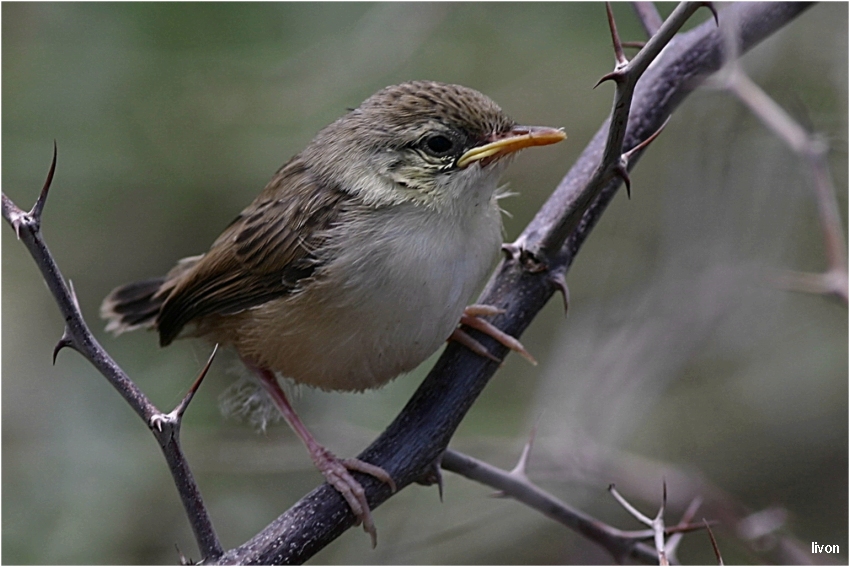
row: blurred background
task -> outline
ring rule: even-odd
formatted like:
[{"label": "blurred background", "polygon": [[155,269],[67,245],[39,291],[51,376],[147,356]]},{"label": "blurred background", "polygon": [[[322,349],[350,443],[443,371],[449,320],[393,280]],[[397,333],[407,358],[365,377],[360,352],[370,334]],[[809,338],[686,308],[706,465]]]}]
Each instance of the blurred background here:
[{"label": "blurred background", "polygon": [[[848,319],[846,306],[828,298],[784,291],[775,278],[785,270],[823,271],[827,263],[811,180],[803,162],[729,94],[706,88],[689,97],[632,173],[632,198],[618,194],[567,275],[572,297],[568,318],[556,296],[521,339],[541,363],[536,368],[511,355],[463,423],[451,447],[510,470],[534,426],[538,429],[528,475],[556,496],[618,528],[640,528],[605,491],[610,482],[647,514],[654,515],[666,478],[671,524],[697,495],[706,499],[695,519],[712,518],[725,562],[848,562]],[[613,86],[591,87],[614,65],[603,4],[337,4],[4,3],[2,7],[2,186],[22,209],[32,205],[47,173],[54,139],[59,143],[58,169],[44,218],[44,235],[100,342],[164,412],[177,404],[211,351],[200,341],[180,341],[162,351],[150,332],[109,337],[98,319],[99,302],[117,284],[164,273],[181,257],[203,252],[232,218],[260,191],[276,169],[325,125],[383,86],[417,78],[461,83],[488,94],[520,122],[566,127],[567,142],[521,155],[504,179],[519,196],[503,201],[507,241],[515,239],[604,120],[611,107]],[[198,552],[162,456],[147,428],[94,369],[70,349],[51,366],[51,349],[62,333],[62,318],[28,254],[6,225],[2,229],[2,559],[4,563],[176,563],[178,550],[197,561]],[[513,500],[491,498],[492,490],[447,472],[444,503],[434,487],[411,486],[375,511],[380,543],[374,552],[363,532],[351,529],[314,559],[316,563],[417,564],[611,563],[611,556],[579,536]],[[234,547],[252,536],[322,480],[285,424],[261,433],[219,413],[219,397],[240,373],[233,356],[220,355],[185,418],[182,440],[224,547]],[[848,5],[818,4],[745,57],[744,69],[805,127],[826,136],[844,227],[847,207]],[[316,436],[340,456],[356,455],[390,423],[429,369],[431,361],[381,390],[358,395],[302,390],[294,404]],[[684,563],[715,563],[706,534],[687,535],[678,556]],[[645,39],[629,5],[614,6],[623,40]],[[840,545],[840,556],[810,555],[811,542]],[[711,17],[700,10],[693,26]]]}]

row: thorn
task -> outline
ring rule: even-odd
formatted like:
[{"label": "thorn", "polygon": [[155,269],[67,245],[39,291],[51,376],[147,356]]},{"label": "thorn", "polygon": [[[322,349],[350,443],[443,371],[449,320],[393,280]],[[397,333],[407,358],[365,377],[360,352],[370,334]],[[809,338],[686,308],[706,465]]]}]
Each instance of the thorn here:
[{"label": "thorn", "polygon": [[606,2],[606,9],[610,31],[611,31],[612,38],[615,55],[618,67],[627,65],[628,61],[625,56],[622,48],[622,44],[620,40],[610,2]]},{"label": "thorn", "polygon": [[39,196],[30,213],[36,224],[40,224],[43,209],[45,205],[49,190],[53,180],[57,161],[57,141],[54,139],[53,155],[51,165],[45,182]]},{"label": "thorn", "polygon": [[621,158],[620,162],[614,169],[614,174],[622,179],[626,187],[627,194],[627,198],[630,199],[631,195],[631,189],[630,178],[625,164],[623,159]]},{"label": "thorn", "polygon": [[441,504],[444,502],[444,487],[442,471],[439,459],[434,462],[434,463],[430,472],[432,476],[432,484],[436,484],[438,488],[438,493]]},{"label": "thorn", "polygon": [[169,414],[158,412],[149,418],[149,427],[160,432],[163,432],[163,424],[170,424],[179,429],[182,417],[187,408],[208,372],[217,352],[219,346],[217,343],[213,348],[210,357],[182,400]]},{"label": "thorn", "polygon": [[524,479],[528,478],[526,473],[530,452],[533,446],[536,433],[537,425],[535,424],[532,428],[528,440],[524,446],[519,459],[515,467],[508,473],[512,476],[516,476]]},{"label": "thorn", "polygon": [[442,457],[442,453],[415,481],[417,483],[426,486],[430,486],[434,484],[438,485],[438,491],[441,504],[443,501],[443,481],[442,470],[440,465]]},{"label": "thorn", "polygon": [[76,348],[68,330],[66,326],[62,336],[53,349],[52,360],[53,365],[55,365],[58,354],[62,349],[67,347],[76,350]]},{"label": "thorn", "polygon": [[[537,425],[532,426],[528,439],[524,445],[516,465],[507,475],[516,478],[526,482],[530,482],[527,475],[527,468],[531,451],[533,446],[536,435]],[[507,496],[504,491],[499,490],[491,494],[490,497],[495,498],[506,498]]]},{"label": "thorn", "polygon": [[660,127],[652,134],[639,144],[623,154],[620,158],[628,164],[635,154],[647,148],[652,142],[656,140],[672,118],[669,116]]},{"label": "thorn", "polygon": [[703,2],[702,5],[710,10],[714,18],[716,24],[719,28],[719,17],[718,12],[717,12],[713,2]]},{"label": "thorn", "polygon": [[[685,523],[681,522],[673,526],[669,526],[665,528],[664,533],[670,535],[684,534],[704,529],[704,523]],[[711,524],[716,524],[719,522],[708,522]]]},{"label": "thorn", "polygon": [[703,500],[701,496],[696,496],[691,502],[682,517],[680,523],[683,524],[689,524],[695,515],[701,505]]},{"label": "thorn", "polygon": [[187,408],[208,372],[219,348],[219,344],[216,343],[205,365],[181,402],[170,414],[179,421]]},{"label": "thorn", "polygon": [[605,81],[612,80],[617,83],[621,83],[624,82],[625,78],[624,74],[618,70],[614,70],[602,76],[597,82],[592,89],[596,88]]},{"label": "thorn", "polygon": [[716,558],[718,562],[718,565],[723,566],[724,564],[717,542],[708,521],[703,517],[703,522],[705,526],[709,536]]},{"label": "thorn", "polygon": [[632,158],[637,154],[645,149],[654,141],[658,138],[669,122],[671,117],[669,116],[660,127],[642,142],[621,155],[620,162],[616,167],[614,173],[622,179],[626,187],[627,194],[627,198],[631,199],[631,188],[630,179],[627,168]]},{"label": "thorn", "polygon": [[561,293],[564,305],[564,315],[567,316],[570,302],[569,291],[563,272],[559,270],[559,271],[550,273],[549,282]]},{"label": "thorn", "polygon": [[691,521],[702,503],[702,498],[698,495],[690,503],[676,526],[667,527],[665,533],[670,536],[667,541],[666,547],[668,558],[674,564],[680,563],[675,556],[679,545],[683,539],[686,530],[692,526]]}]

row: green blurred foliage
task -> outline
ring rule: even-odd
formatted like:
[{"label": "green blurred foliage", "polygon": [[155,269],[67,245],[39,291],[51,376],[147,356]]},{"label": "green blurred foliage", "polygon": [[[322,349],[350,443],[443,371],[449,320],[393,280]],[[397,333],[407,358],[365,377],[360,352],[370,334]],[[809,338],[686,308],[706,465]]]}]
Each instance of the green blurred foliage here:
[{"label": "green blurred foliage", "polygon": [[[165,272],[180,257],[202,252],[284,161],[326,124],[382,86],[420,77],[463,84],[484,91],[521,122],[567,127],[568,142],[522,155],[505,179],[520,196],[504,201],[508,241],[521,231],[610,111],[612,87],[590,88],[613,64],[602,4],[328,4],[4,3],[2,7],[2,190],[23,208],[33,202],[47,172],[53,139],[59,142],[58,170],[45,216],[44,235],[99,339],[161,409],[173,408],[209,354],[207,345],[186,340],[160,351],[152,334],[138,333],[115,339],[102,332],[96,311],[104,294],[120,283]],[[568,275],[572,300],[567,320],[556,297],[522,339],[541,366],[510,358],[463,424],[452,446],[509,469],[534,423],[539,428],[529,476],[567,502],[621,528],[635,527],[604,489],[611,482],[647,512],[657,507],[663,476],[669,483],[671,522],[706,484],[753,511],[776,505],[790,512],[784,531],[802,541],[839,544],[847,562],[847,308],[826,299],[778,290],[769,276],[784,269],[821,270],[826,260],[809,176],[801,161],[727,93],[703,89],[689,98],[633,173],[631,201],[618,195]],[[175,563],[178,549],[197,560],[197,551],[162,457],[145,427],[88,364],[68,350],[51,367],[50,352],[62,329],[62,320],[25,249],[3,229],[2,481],[4,563]],[[318,563],[609,563],[611,557],[576,535],[514,501],[488,498],[491,490],[447,473],[444,503],[433,488],[409,487],[376,511],[380,546],[370,552],[367,537],[353,529],[315,558]],[[232,358],[222,356],[187,414],[183,443],[225,547],[240,545],[321,480],[285,425],[258,436],[249,426],[219,416],[217,398],[238,372]],[[792,116],[827,137],[842,212],[847,209],[847,4],[817,5],[745,58],[745,68]],[[363,396],[303,391],[295,404],[316,435],[340,455],[355,455],[393,419],[430,365]],[[740,543],[720,510],[709,507],[699,514],[721,519],[718,535],[727,563],[760,561]],[[706,537],[688,535],[679,557],[686,562],[714,562]],[[628,5],[614,6],[625,39],[643,38]]]}]

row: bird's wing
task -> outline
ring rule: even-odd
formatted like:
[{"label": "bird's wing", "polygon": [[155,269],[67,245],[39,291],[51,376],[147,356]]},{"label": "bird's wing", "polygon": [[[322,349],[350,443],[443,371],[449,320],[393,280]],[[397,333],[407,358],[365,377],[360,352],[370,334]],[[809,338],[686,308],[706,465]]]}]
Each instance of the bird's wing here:
[{"label": "bird's wing", "polygon": [[156,324],[162,346],[169,344],[189,321],[212,314],[232,314],[293,292],[304,278],[310,277],[323,260],[316,252],[326,239],[327,230],[345,207],[348,195],[339,189],[322,182],[296,157],[284,166],[254,202],[239,215],[213,244],[210,250],[186,269],[178,271],[173,281],[163,286],[162,292],[168,295],[159,314]]}]

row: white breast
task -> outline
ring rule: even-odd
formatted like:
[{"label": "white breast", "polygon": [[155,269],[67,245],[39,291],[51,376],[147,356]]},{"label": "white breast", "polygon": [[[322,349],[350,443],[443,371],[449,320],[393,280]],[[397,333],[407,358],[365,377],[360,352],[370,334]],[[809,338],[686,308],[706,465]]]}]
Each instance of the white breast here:
[{"label": "white breast", "polygon": [[284,317],[290,323],[286,335],[267,336],[272,325],[257,321],[253,330],[243,329],[254,336],[256,353],[242,353],[298,382],[332,390],[360,390],[380,386],[399,374],[413,369],[442,345],[455,328],[464,309],[484,283],[494,264],[501,241],[501,219],[495,200],[491,196],[475,213],[452,218],[428,208],[411,204],[398,205],[377,214],[363,215],[346,223],[345,234],[334,245],[338,252],[336,259],[322,270],[323,274],[301,294],[274,302],[274,309],[264,309],[265,317]]}]

